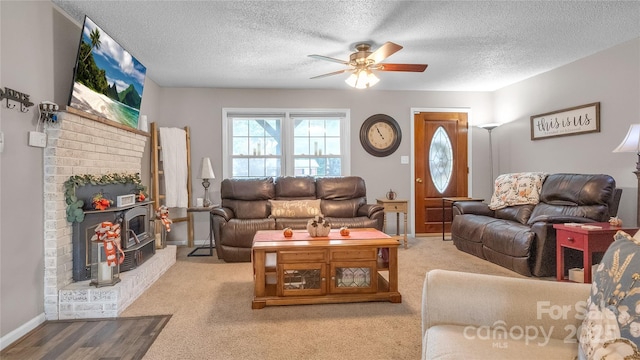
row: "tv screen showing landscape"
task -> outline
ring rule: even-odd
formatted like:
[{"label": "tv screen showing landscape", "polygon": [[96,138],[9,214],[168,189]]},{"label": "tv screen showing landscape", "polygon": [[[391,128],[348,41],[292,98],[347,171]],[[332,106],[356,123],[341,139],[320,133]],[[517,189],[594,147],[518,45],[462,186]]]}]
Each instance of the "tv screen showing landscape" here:
[{"label": "tv screen showing landscape", "polygon": [[69,106],[87,113],[111,120],[131,128],[137,129],[140,108],[146,72],[146,68],[138,60],[125,50],[90,19],[85,17],[76,63],[72,93],[69,102]]}]

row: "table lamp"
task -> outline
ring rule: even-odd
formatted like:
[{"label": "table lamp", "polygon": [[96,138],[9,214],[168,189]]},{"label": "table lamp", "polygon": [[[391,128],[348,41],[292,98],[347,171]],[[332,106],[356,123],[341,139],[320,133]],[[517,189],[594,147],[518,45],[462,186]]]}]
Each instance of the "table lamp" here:
[{"label": "table lamp", "polygon": [[199,178],[203,180],[202,184],[204,188],[204,192],[203,205],[204,207],[208,207],[212,205],[212,203],[209,198],[208,189],[210,185],[209,179],[214,179],[215,177],[212,167],[210,158],[205,156],[202,160],[201,165],[200,174]]},{"label": "table lamp", "polygon": [[628,132],[623,140],[612,152],[630,152],[638,154],[638,160],[636,163],[636,168],[634,172],[638,179],[638,186],[639,186],[637,202],[637,215],[636,224],[640,226],[640,124],[632,124],[629,129]]},{"label": "table lamp", "polygon": [[638,161],[636,164],[636,171],[640,171],[640,124],[632,124],[629,129],[628,132],[623,140],[612,152],[630,152],[638,154]]}]

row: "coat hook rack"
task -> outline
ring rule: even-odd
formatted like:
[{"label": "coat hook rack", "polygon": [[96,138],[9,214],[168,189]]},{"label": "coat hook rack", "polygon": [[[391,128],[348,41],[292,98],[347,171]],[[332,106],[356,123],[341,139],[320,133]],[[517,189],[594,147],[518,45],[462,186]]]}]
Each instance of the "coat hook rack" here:
[{"label": "coat hook rack", "polygon": [[16,104],[10,104],[9,101],[11,100],[20,103],[20,112],[28,112],[29,110],[28,108],[34,105],[29,99],[30,95],[5,87],[4,90],[0,89],[0,102],[2,99],[6,99],[6,107],[11,109],[15,108]]}]

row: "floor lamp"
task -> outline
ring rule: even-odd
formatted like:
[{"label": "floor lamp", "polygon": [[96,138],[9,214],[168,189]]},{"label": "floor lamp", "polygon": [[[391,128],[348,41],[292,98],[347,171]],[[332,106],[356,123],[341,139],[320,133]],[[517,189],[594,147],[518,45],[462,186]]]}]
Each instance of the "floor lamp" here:
[{"label": "floor lamp", "polygon": [[637,225],[640,225],[640,124],[632,124],[629,129],[628,132],[622,142],[612,152],[630,152],[638,154],[638,160],[636,164],[636,170],[633,172],[636,174],[638,181],[637,215]]},{"label": "floor lamp", "polygon": [[494,185],[493,183],[495,179],[494,174],[493,161],[493,157],[492,134],[492,130],[496,128],[502,124],[499,123],[491,123],[487,124],[479,125],[479,127],[484,129],[488,131],[489,138],[490,156],[490,168],[491,182],[490,180],[491,189],[490,194],[493,194],[494,189]]}]

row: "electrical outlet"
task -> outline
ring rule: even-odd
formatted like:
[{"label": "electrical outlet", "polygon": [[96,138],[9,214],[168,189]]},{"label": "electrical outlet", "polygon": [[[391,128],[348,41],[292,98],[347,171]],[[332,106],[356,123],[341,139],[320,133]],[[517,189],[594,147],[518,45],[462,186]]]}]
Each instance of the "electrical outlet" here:
[{"label": "electrical outlet", "polygon": [[41,132],[35,131],[30,131],[29,134],[29,146],[38,147],[42,148],[46,147],[47,139],[47,138],[46,134]]}]

